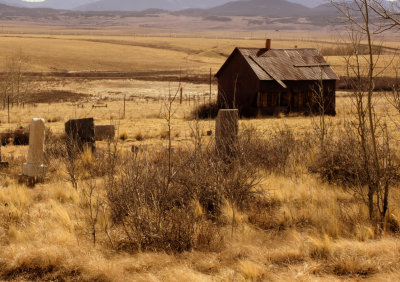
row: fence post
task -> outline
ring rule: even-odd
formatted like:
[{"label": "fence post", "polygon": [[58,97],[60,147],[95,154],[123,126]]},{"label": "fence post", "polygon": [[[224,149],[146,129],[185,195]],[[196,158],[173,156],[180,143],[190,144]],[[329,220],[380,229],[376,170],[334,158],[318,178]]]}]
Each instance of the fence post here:
[{"label": "fence post", "polygon": [[209,80],[210,86],[209,84],[210,88],[209,102],[211,105],[212,95],[212,70],[210,67],[210,82]]},{"label": "fence post", "polygon": [[124,96],[124,107],[123,111],[124,109],[123,114],[123,119],[125,119],[126,107],[126,93]]},{"label": "fence post", "polygon": [[10,98],[8,95],[8,123],[10,123]]}]

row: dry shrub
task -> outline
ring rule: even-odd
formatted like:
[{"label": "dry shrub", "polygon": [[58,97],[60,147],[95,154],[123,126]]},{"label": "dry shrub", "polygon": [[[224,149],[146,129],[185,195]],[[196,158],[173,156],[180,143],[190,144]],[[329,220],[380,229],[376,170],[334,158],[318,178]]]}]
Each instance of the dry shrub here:
[{"label": "dry shrub", "polygon": [[190,198],[181,187],[172,184],[169,180],[164,166],[150,160],[147,155],[138,154],[136,158],[128,159],[122,169],[121,175],[117,177],[117,181],[112,190],[108,189],[108,197],[112,213],[112,218],[115,223],[123,226],[127,240],[121,243],[132,249],[139,250],[158,250],[175,251],[179,252],[188,250],[194,247],[197,234],[202,222],[201,216],[196,215],[194,205]]},{"label": "dry shrub", "polygon": [[127,140],[128,138],[128,133],[127,132],[124,132],[120,133],[119,139],[123,141]]},{"label": "dry shrub", "polygon": [[142,132],[138,132],[135,136],[135,139],[138,141],[143,141],[145,138]]},{"label": "dry shrub", "polygon": [[16,145],[29,145],[29,129],[23,128],[19,128],[13,132],[13,144]]},{"label": "dry shrub", "polygon": [[308,241],[306,243],[306,252],[309,257],[316,259],[328,259],[331,254],[333,245],[331,240],[328,235],[324,235],[323,238],[309,237]]},{"label": "dry shrub", "polygon": [[47,122],[50,123],[54,123],[62,121],[62,118],[59,116],[54,116],[46,118]]},{"label": "dry shrub", "polygon": [[1,141],[1,144],[4,146],[12,143],[13,145],[20,146],[28,145],[29,143],[29,128],[27,128],[19,127],[13,131],[9,131],[4,133],[1,133],[0,137]]},{"label": "dry shrub", "polygon": [[254,128],[245,128],[240,137],[240,141],[246,148],[247,157],[252,164],[264,168],[265,172],[286,175],[294,173],[298,165],[303,163],[308,159],[304,158],[311,149],[310,144],[305,138],[300,137],[296,137],[292,129],[286,127],[282,127],[274,130],[268,130],[259,134]]},{"label": "dry shrub", "polygon": [[[312,240],[305,244],[304,252],[312,258],[323,259],[322,268],[316,272],[327,273],[331,273],[340,276],[369,276],[371,275],[392,267],[390,262],[396,254],[395,254],[397,247],[392,245],[388,250],[385,240],[377,242],[372,241],[362,244],[356,241],[343,240],[336,242],[326,237],[320,238],[312,238]],[[389,249],[394,246],[394,250]]]},{"label": "dry shrub", "polygon": [[192,115],[192,116],[197,118],[200,119],[216,118],[218,114],[219,108],[218,104],[215,102],[210,102],[212,103],[208,103],[199,105],[193,110]]},{"label": "dry shrub", "polygon": [[347,276],[351,275],[358,276],[366,276],[374,274],[379,271],[378,267],[375,261],[365,257],[353,256],[340,256],[332,260],[332,272],[339,276]]},{"label": "dry shrub", "polygon": [[304,261],[304,255],[301,248],[297,247],[293,248],[285,247],[286,248],[277,249],[273,250],[268,253],[268,258],[271,263],[285,266],[293,264],[300,263]]},{"label": "dry shrub", "polygon": [[0,252],[0,280],[6,280],[29,281],[103,281],[124,280],[120,270],[116,269],[115,264],[104,258],[99,254],[86,249],[83,247],[76,248],[68,246],[42,244],[31,244],[26,243],[15,246],[10,246],[2,248]]},{"label": "dry shrub", "polygon": [[167,139],[169,136],[169,131],[167,130],[162,130],[160,133],[160,138],[163,139]]},{"label": "dry shrub", "polygon": [[52,160],[62,158],[65,152],[65,149],[66,135],[58,135],[54,134],[50,128],[46,128],[45,133],[45,159],[47,164],[51,163]]},{"label": "dry shrub", "polygon": [[222,177],[221,172],[216,168],[221,164],[219,159],[209,151],[204,151],[196,154],[185,153],[185,157],[178,160],[180,169],[174,179],[177,186],[184,190],[186,195],[191,195],[192,198],[197,199],[206,215],[208,218],[213,219],[217,218],[221,214],[221,210],[223,203],[223,190],[219,182]]},{"label": "dry shrub", "polygon": [[[371,185],[370,181],[377,178],[375,174],[373,161],[372,157],[366,159],[365,156],[372,156],[373,145],[367,142],[364,149],[355,132],[348,130],[343,130],[338,132],[339,138],[327,140],[324,147],[318,151],[314,159],[309,168],[311,172],[316,173],[325,181],[346,187],[361,187]],[[390,184],[399,183],[400,179],[400,164],[395,147],[390,145],[391,151],[388,152],[387,145],[378,141],[377,146],[379,159],[388,161],[384,169],[381,173],[385,175]],[[366,153],[362,152],[366,149]]]},{"label": "dry shrub", "polygon": [[198,199],[208,218],[215,219],[222,215],[221,212],[228,200],[229,205],[235,209],[244,210],[251,203],[255,196],[256,192],[256,187],[260,178],[257,166],[253,165],[250,160],[246,150],[248,148],[244,143],[240,144],[235,147],[233,155],[225,159],[221,159],[211,146],[200,151],[186,152],[180,152],[180,159],[177,159],[177,164],[180,169],[176,174],[175,179],[177,185],[181,186],[185,193],[193,194],[193,198]]},{"label": "dry shrub", "polygon": [[103,164],[107,156],[106,151],[99,148],[98,147],[94,153],[88,146],[84,146],[83,150],[70,138],[64,134],[60,135],[55,135],[50,129],[46,129],[45,148],[45,161],[48,166],[48,175],[53,176],[57,175],[60,171],[60,166],[63,168],[68,176],[68,180],[71,181],[73,186],[76,187],[77,181],[80,179],[87,179],[93,177],[97,177],[105,175],[108,167]]},{"label": "dry shrub", "polygon": [[240,271],[245,281],[258,281],[263,278],[262,271],[262,267],[258,264],[251,261],[245,260],[239,262]]},{"label": "dry shrub", "polygon": [[246,143],[238,143],[233,154],[224,159],[220,158],[214,150],[213,144],[205,148],[197,148],[185,150],[175,150],[171,157],[171,169],[169,165],[169,151],[151,152],[140,152],[134,156],[130,155],[125,158],[115,177],[115,184],[108,185],[107,192],[113,220],[115,224],[119,225],[125,234],[116,240],[121,244],[136,250],[161,250],[177,252],[193,249],[203,248],[206,244],[212,249],[212,242],[220,241],[219,236],[214,224],[227,224],[222,211],[227,202],[232,212],[232,227],[234,226],[237,213],[247,209],[257,195],[257,187],[260,177],[257,166],[253,165],[248,156]]}]

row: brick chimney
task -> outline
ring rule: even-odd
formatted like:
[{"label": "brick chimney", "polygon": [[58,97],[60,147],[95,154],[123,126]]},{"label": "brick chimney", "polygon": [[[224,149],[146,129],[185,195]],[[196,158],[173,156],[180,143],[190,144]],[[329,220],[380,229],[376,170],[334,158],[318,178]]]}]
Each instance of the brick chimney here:
[{"label": "brick chimney", "polygon": [[266,39],[266,44],[265,48],[266,50],[270,50],[271,48],[271,39]]}]

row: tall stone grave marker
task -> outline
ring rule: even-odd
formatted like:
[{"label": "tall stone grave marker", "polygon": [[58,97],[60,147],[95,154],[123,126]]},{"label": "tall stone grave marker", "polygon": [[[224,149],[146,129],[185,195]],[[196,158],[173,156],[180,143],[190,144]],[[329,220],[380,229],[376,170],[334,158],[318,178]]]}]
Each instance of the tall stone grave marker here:
[{"label": "tall stone grave marker", "polygon": [[36,118],[32,120],[30,127],[29,142],[28,157],[27,162],[23,164],[23,175],[34,178],[44,178],[46,171],[46,167],[44,164],[44,150],[45,128],[45,123],[44,119]]},{"label": "tall stone grave marker", "polygon": [[237,143],[238,129],[238,123],[239,117],[237,109],[220,109],[216,121],[216,130],[215,134],[216,148],[218,154],[222,156],[229,156],[233,152],[236,141]]}]

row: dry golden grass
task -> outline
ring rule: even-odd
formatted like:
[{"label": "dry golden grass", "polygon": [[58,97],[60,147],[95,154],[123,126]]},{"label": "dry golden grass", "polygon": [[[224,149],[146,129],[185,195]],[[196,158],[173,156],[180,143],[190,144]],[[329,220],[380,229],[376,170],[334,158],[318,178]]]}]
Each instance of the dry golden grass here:
[{"label": "dry golden grass", "polygon": [[[87,215],[89,207],[82,194],[82,186],[77,191],[67,182],[64,164],[58,163],[44,184],[39,184],[33,189],[18,184],[8,176],[0,176],[0,280],[34,280],[167,281],[262,281],[266,280],[293,281],[334,281],[368,279],[374,281],[394,281],[400,278],[399,266],[400,241],[397,234],[388,232],[377,235],[369,222],[367,209],[349,193],[338,187],[322,182],[303,167],[296,167],[296,176],[265,175],[260,187],[269,204],[264,210],[236,211],[234,234],[231,233],[232,207],[226,202],[222,210],[223,226],[217,227],[223,241],[211,251],[199,250],[174,254],[159,252],[127,253],[111,246],[104,229],[110,214],[101,213],[97,225],[97,245],[93,246]],[[28,69],[33,71],[66,70],[115,70],[122,71],[158,69],[166,70],[182,68],[204,73],[210,66],[217,69],[235,45],[262,47],[263,41],[147,37],[52,35],[50,39],[42,35],[9,36],[0,36],[0,60],[22,46],[30,46],[29,50],[22,49],[30,58]],[[83,109],[71,103],[62,103],[27,105],[23,108],[11,107],[11,124],[7,123],[6,112],[2,110],[0,131],[26,126],[33,117],[45,117],[49,128],[56,134],[64,133],[64,122],[73,118],[94,117],[96,124],[115,124],[118,129],[116,136],[125,139],[122,143],[127,151],[131,145],[156,148],[167,145],[165,138],[168,134],[167,121],[163,118],[164,108],[163,98],[168,96],[168,89],[177,87],[176,83],[127,80],[95,80],[85,81],[71,79],[63,81],[55,81],[45,87],[50,90],[65,90],[93,95],[83,102]],[[183,105],[175,104],[172,125],[173,147],[186,147],[193,142],[194,124],[190,117],[196,103],[187,100],[189,94],[203,102],[208,85],[184,83],[185,98]],[[308,117],[292,115],[287,117],[240,120],[240,130],[253,127],[259,132],[288,127],[298,136],[312,128],[312,120]],[[394,137],[400,140],[397,124],[400,124],[400,115],[391,109],[382,94],[377,93],[376,108],[392,130]],[[27,147],[7,146],[2,148],[3,158],[11,162],[10,173],[20,173],[22,163],[26,157]],[[341,125],[345,119],[352,118],[351,102],[346,93],[338,93],[337,104],[338,116],[328,118],[329,123]],[[391,191],[390,206],[391,217],[400,225],[400,186]],[[206,133],[210,129],[214,131],[214,121],[204,120],[198,123],[205,143],[210,140]],[[83,171],[94,164],[96,158],[87,150],[80,158]],[[274,47],[293,47],[293,41],[278,41]],[[204,212],[200,204],[194,203],[195,215],[202,216]],[[314,43],[297,41],[298,47],[313,47]],[[91,108],[96,102],[107,103],[107,108]],[[128,99],[124,119],[122,99],[125,95]],[[340,65],[339,58],[329,58],[331,63]],[[105,148],[105,142],[98,142],[99,148]],[[84,171],[82,177],[88,177],[88,172]],[[160,51],[159,46],[165,46],[166,50]]]},{"label": "dry golden grass", "polygon": [[[398,255],[400,248],[400,242],[397,237],[387,236],[366,239],[348,238],[348,235],[332,234],[332,230],[323,230],[332,224],[337,226],[342,220],[336,211],[349,196],[336,188],[318,182],[312,177],[304,175],[300,185],[289,179],[274,176],[268,177],[264,187],[269,190],[271,186],[279,187],[279,191],[275,191],[273,198],[284,205],[286,209],[296,208],[300,211],[293,216],[283,230],[262,231],[243,220],[236,229],[233,238],[229,235],[225,237],[226,246],[217,252],[205,253],[197,251],[173,255],[157,253],[124,254],[113,252],[103,237],[95,249],[81,228],[85,220],[80,216],[81,208],[76,191],[64,184],[49,184],[41,185],[32,190],[24,187],[13,185],[7,188],[1,188],[0,202],[3,207],[6,202],[12,207],[18,207],[20,213],[14,214],[12,223],[7,226],[2,225],[0,229],[1,244],[0,259],[1,270],[0,275],[1,279],[76,279],[109,281],[140,280],[163,280],[167,281],[184,280],[244,280],[248,281],[271,280],[329,280],[334,279],[368,277],[373,280],[390,279],[397,277],[396,270],[399,266]],[[310,221],[310,228],[293,225],[293,217],[302,217],[302,221]],[[282,211],[273,209],[271,216],[279,222]],[[362,220],[367,215],[355,214],[348,217]],[[363,228],[368,228],[368,224],[360,222]],[[2,220],[9,218],[1,212]],[[326,215],[320,219],[315,215]]]},{"label": "dry golden grass", "polygon": [[[377,236],[368,221],[367,209],[341,188],[324,183],[300,168],[297,177],[288,177],[273,175],[265,176],[261,187],[272,206],[256,216],[250,212],[237,212],[235,219],[237,225],[232,237],[229,224],[232,220],[231,207],[227,203],[223,210],[223,217],[228,227],[221,227],[224,243],[214,252],[191,251],[180,254],[150,253],[126,254],[111,247],[104,232],[98,231],[97,246],[93,247],[90,231],[87,227],[87,206],[79,190],[75,190],[65,180],[65,169],[60,165],[58,175],[51,175],[47,183],[38,185],[33,190],[17,184],[10,180],[4,181],[0,191],[0,239],[0,278],[34,280],[53,279],[75,279],[108,281],[189,280],[199,281],[228,280],[258,281],[263,280],[320,280],[325,281],[366,278],[377,281],[398,279],[400,241],[396,235],[390,233]],[[43,116],[62,116],[61,120],[46,124],[56,133],[62,133],[64,122],[69,118],[94,116],[97,124],[113,122],[119,126],[119,135],[126,134],[125,146],[133,144],[143,146],[165,146],[167,141],[160,137],[166,129],[166,122],[162,117],[163,102],[139,100],[127,102],[126,119],[118,119],[123,103],[119,101],[109,102],[108,108],[91,109],[91,103],[85,103],[83,110],[67,104],[40,104],[19,109],[13,108],[12,124],[1,123],[1,130],[27,124],[32,117]],[[254,127],[261,132],[268,128],[291,127],[297,135],[311,128],[311,118],[299,116],[240,121],[241,128]],[[186,102],[182,105],[175,105],[176,112],[173,121],[173,133],[179,132],[179,136],[173,134],[173,146],[183,146],[191,142],[191,121],[187,119],[193,107]],[[338,116],[328,120],[339,125],[342,119],[351,115],[349,99],[344,95],[338,95]],[[391,194],[391,216],[396,219],[400,218],[399,191],[397,187]],[[27,147],[6,146],[3,150],[3,156],[7,159],[17,154],[26,155]],[[82,168],[93,164],[93,157],[89,151],[82,155]],[[200,121],[202,132],[214,127],[214,121]],[[385,99],[378,99],[377,106],[381,113],[387,110]],[[98,221],[98,230],[102,230],[105,223],[103,219]],[[204,213],[199,205],[195,205],[197,214]],[[400,118],[392,111],[391,117]],[[98,142],[99,147],[103,146],[104,142]],[[147,136],[141,141],[140,135]]]}]

